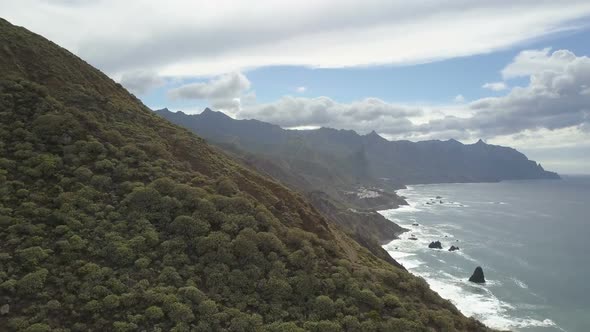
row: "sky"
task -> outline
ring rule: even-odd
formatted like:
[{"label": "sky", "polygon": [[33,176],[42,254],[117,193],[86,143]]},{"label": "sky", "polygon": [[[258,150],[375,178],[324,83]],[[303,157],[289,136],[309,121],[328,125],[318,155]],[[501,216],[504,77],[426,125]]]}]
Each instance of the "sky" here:
[{"label": "sky", "polygon": [[206,106],[237,118],[253,118],[291,128],[329,127],[355,130],[363,135],[373,130],[389,139],[425,140],[453,138],[469,144],[481,138],[488,143],[506,145],[516,148],[548,169],[567,174],[590,174],[590,0],[506,0],[404,1],[382,0],[245,1],[227,0],[207,1],[95,0],[0,0],[0,16],[46,37],[71,51],[122,84],[152,109],[167,108],[188,113],[200,113]]}]

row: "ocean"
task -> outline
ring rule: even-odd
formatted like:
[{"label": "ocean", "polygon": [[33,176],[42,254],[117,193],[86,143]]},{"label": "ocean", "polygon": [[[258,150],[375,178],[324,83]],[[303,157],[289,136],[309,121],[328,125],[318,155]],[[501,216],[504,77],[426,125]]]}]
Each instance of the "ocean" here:
[{"label": "ocean", "polygon": [[[397,192],[408,200],[409,205],[398,209],[379,211],[387,218],[410,230],[383,247],[412,273],[425,279],[436,292],[456,305],[465,315],[475,317],[492,328],[531,332],[535,331],[552,331],[585,332],[590,331],[590,224],[590,177],[572,176],[561,180],[505,181],[498,183],[416,185]],[[467,280],[477,266],[482,266],[487,282],[481,285],[471,283]],[[443,250],[429,249],[427,244],[437,240],[442,242]],[[460,251],[448,252],[450,245],[460,246]],[[413,235],[418,240],[410,240]]]}]

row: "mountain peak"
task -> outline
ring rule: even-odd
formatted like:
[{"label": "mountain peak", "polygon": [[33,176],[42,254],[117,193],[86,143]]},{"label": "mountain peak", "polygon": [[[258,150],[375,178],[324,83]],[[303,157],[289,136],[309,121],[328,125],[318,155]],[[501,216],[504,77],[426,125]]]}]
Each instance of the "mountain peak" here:
[{"label": "mountain peak", "polygon": [[452,138],[448,140],[449,143],[456,144],[463,144],[457,140],[453,138]]},{"label": "mountain peak", "polygon": [[207,107],[199,114],[202,116],[213,117],[223,119],[231,119],[231,117],[224,113],[220,111],[214,111]]},{"label": "mountain peak", "polygon": [[381,136],[374,130],[371,131],[371,132],[365,135],[367,138],[375,140],[386,140]]}]

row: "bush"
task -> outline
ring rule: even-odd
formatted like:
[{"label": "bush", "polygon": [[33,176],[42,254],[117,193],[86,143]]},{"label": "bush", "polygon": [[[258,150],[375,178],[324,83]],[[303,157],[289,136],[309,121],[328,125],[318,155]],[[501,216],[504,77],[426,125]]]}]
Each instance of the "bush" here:
[{"label": "bush", "polygon": [[19,293],[26,294],[34,294],[39,292],[43,289],[48,273],[48,269],[40,269],[36,271],[26,275],[17,282],[17,288]]},{"label": "bush", "polygon": [[156,320],[160,320],[163,316],[164,318],[164,313],[162,309],[160,307],[154,306],[149,306],[145,311],[145,315],[147,319],[155,321]]},{"label": "bush", "polygon": [[324,295],[319,295],[321,296],[316,297],[314,305],[314,311],[320,318],[321,319],[325,319],[330,318],[334,315],[335,309],[334,303],[329,297]]},{"label": "bush", "polygon": [[179,323],[180,322],[189,322],[193,321],[195,317],[190,308],[190,307],[183,303],[175,302],[177,303],[172,303],[169,307],[168,311],[168,315],[172,321]]}]

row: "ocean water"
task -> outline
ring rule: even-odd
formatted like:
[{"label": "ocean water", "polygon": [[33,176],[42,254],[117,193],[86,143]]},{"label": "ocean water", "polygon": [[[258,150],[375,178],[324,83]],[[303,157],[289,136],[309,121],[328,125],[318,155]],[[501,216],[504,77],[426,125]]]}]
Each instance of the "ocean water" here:
[{"label": "ocean water", "polygon": [[[564,177],[564,180],[509,181],[493,183],[418,185],[399,191],[408,201],[410,205],[399,209],[379,211],[387,218],[411,230],[383,247],[412,273],[424,278],[437,293],[453,302],[465,315],[475,317],[490,327],[518,331],[551,331],[590,332],[590,177]],[[468,279],[478,264],[483,268],[487,283],[483,285],[469,283]],[[428,244],[436,239],[442,242],[443,250],[429,249]],[[447,250],[451,245],[460,246],[460,251],[451,252]],[[413,235],[417,240],[408,239]]]}]

